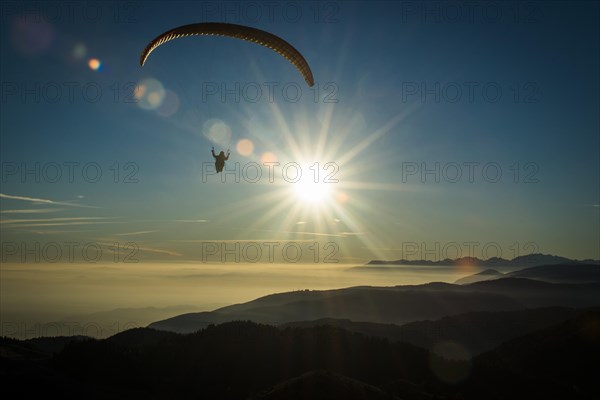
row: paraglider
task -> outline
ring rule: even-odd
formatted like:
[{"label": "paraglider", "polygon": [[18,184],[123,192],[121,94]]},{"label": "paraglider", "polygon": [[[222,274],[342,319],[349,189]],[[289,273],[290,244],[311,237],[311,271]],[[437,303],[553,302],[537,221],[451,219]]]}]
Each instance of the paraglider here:
[{"label": "paraglider", "polygon": [[214,151],[214,147],[212,147],[211,151],[212,155],[215,159],[215,166],[217,173],[222,172],[223,169],[225,165],[225,161],[229,159],[230,152],[228,148],[227,155],[222,151],[217,156]]},{"label": "paraglider", "polygon": [[302,54],[290,44],[281,38],[268,32],[254,28],[245,26],[227,23],[197,23],[195,24],[185,25],[168,31],[160,35],[150,42],[143,51],[140,57],[140,65],[143,66],[148,58],[151,52],[161,45],[176,38],[199,35],[218,36],[225,36],[253,42],[271,49],[278,53],[292,63],[302,75],[309,87],[314,86],[314,81],[311,69]]}]

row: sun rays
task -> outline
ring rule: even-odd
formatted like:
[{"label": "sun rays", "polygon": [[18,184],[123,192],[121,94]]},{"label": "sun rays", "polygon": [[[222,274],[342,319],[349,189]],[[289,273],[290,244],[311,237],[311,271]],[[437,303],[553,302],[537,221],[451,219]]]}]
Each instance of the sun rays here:
[{"label": "sun rays", "polygon": [[[204,166],[198,170],[200,185],[189,191],[201,196],[206,191],[228,193],[216,209],[212,209],[224,239],[262,239],[275,237],[286,240],[338,238],[341,250],[347,245],[347,254],[356,254],[355,247],[377,249],[390,245],[382,227],[373,226],[373,221],[382,210],[373,198],[407,189],[398,183],[382,183],[377,179],[385,161],[397,155],[386,149],[386,155],[372,150],[381,146],[374,144],[391,132],[401,134],[402,121],[415,110],[410,105],[381,121],[381,116],[365,115],[373,111],[358,100],[360,96],[346,95],[331,102],[331,92],[325,89],[334,83],[317,81],[315,87],[310,88],[290,82],[269,82],[270,73],[260,67],[263,63],[255,53],[245,49],[244,53],[255,81],[211,83],[225,93],[208,96],[202,90],[192,96],[193,88],[206,87],[204,80],[197,82],[198,71],[178,75],[179,86],[183,92],[176,94],[188,100],[177,113],[167,119],[181,135],[181,145],[187,140],[193,141],[195,149],[204,140],[222,149],[231,148],[232,153],[222,174],[214,174],[207,179]],[[258,101],[247,101],[243,89],[251,85],[265,91]],[[297,87],[301,94],[298,101],[285,97],[282,87]],[[201,163],[210,166],[212,159],[201,156],[190,161],[193,167]],[[384,257],[376,249],[366,257]],[[229,186],[226,190],[213,186],[221,183]],[[207,69],[201,64],[191,63],[201,69]],[[191,152],[182,157],[194,157]]]},{"label": "sun rays", "polygon": [[[240,185],[260,185],[260,193],[244,197],[222,209],[223,224],[233,223],[237,220],[252,220],[249,224],[237,232],[242,237],[255,237],[262,232],[269,237],[279,237],[283,240],[306,239],[312,237],[321,241],[334,238],[339,243],[341,252],[358,243],[368,248],[378,248],[368,226],[370,208],[374,213],[377,208],[367,202],[364,192],[374,190],[400,190],[399,185],[382,185],[364,180],[364,169],[369,165],[377,162],[377,155],[367,153],[368,146],[399,125],[405,115],[398,115],[382,126],[365,135],[364,125],[355,123],[357,112],[339,109],[337,115],[336,104],[298,106],[290,119],[278,104],[274,103],[269,106],[271,114],[263,118],[253,120],[253,131],[249,132],[257,149],[265,148],[247,157],[235,154],[241,171],[244,164],[254,163],[263,169],[263,178],[255,182],[241,179]],[[272,147],[274,126],[282,139]],[[317,115],[311,115],[310,109],[317,109]],[[225,176],[226,183],[231,177]]]}]

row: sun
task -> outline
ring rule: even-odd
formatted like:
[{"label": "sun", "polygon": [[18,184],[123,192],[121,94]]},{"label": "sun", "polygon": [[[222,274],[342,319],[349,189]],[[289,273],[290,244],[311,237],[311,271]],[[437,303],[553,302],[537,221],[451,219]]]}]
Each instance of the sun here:
[{"label": "sun", "polygon": [[304,178],[304,177],[297,182],[292,183],[295,194],[298,200],[304,203],[311,204],[322,204],[329,200],[331,191],[330,184],[322,182],[316,182],[308,177]]}]

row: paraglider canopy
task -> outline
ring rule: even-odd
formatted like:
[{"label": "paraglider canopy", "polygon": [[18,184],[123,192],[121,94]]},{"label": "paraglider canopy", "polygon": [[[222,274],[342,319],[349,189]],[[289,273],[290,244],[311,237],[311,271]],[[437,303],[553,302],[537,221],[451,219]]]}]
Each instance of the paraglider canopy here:
[{"label": "paraglider canopy", "polygon": [[309,87],[314,86],[314,81],[311,69],[302,55],[290,44],[281,38],[268,32],[254,28],[245,26],[227,23],[198,23],[183,26],[170,30],[160,35],[150,42],[143,51],[140,57],[140,65],[143,66],[151,53],[162,44],[177,38],[189,36],[202,35],[207,35],[226,36],[240,39],[256,43],[271,49],[285,58],[296,67],[297,70],[301,73]]}]

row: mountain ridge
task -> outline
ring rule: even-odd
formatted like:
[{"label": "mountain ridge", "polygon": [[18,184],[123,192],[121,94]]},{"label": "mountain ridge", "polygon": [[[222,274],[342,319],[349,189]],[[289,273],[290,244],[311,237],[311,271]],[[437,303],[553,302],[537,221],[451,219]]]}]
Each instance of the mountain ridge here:
[{"label": "mountain ridge", "polygon": [[[324,318],[347,319],[366,322],[402,324],[425,319],[437,319],[446,316],[478,311],[506,311],[532,308],[558,306],[579,308],[600,306],[600,280],[587,283],[558,283],[512,276],[463,285],[443,283],[386,287],[356,287],[319,291],[296,291],[266,296],[248,302],[199,313],[189,313],[154,322],[147,326],[157,329],[183,333],[193,332],[211,325],[236,320],[247,320],[275,325],[298,321],[310,321]],[[556,275],[555,266],[536,268],[534,275],[539,276],[547,267]],[[585,269],[596,274],[596,265]],[[570,269],[566,266],[559,268]]]},{"label": "mountain ridge", "polygon": [[493,257],[484,260],[476,257],[461,257],[454,259],[447,259],[435,261],[431,260],[410,260],[406,259],[392,260],[371,260],[366,264],[357,268],[372,265],[428,265],[451,266],[461,266],[468,265],[472,266],[491,267],[499,266],[526,267],[569,263],[574,264],[600,264],[600,260],[587,259],[583,260],[570,259],[565,257],[539,253],[526,255],[518,256],[512,259],[506,259],[498,257]]}]

